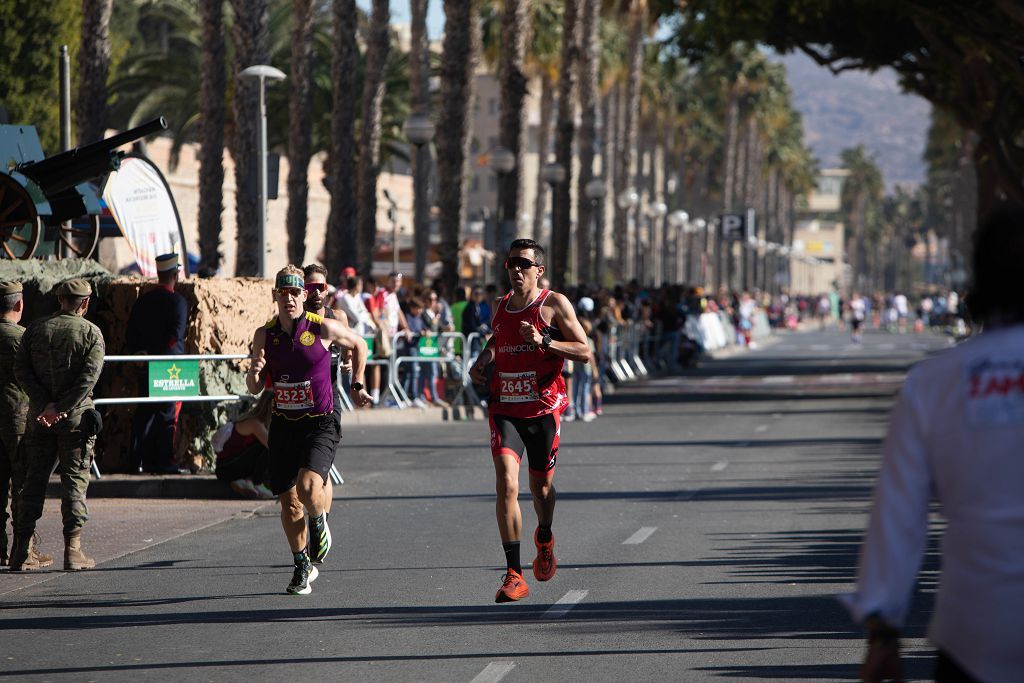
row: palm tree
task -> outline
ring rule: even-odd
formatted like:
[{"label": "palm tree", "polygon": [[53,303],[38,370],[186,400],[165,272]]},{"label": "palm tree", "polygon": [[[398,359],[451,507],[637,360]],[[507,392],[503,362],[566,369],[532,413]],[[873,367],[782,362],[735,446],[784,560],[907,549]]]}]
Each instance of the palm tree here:
[{"label": "palm tree", "polygon": [[532,225],[532,239],[540,240],[547,203],[547,186],[542,176],[543,168],[548,159],[555,108],[555,85],[558,77],[561,37],[561,23],[562,4],[555,0],[534,0],[532,4],[531,30],[531,45],[527,55],[527,71],[540,79],[540,117],[537,138],[537,148],[540,161],[535,182],[536,188]]},{"label": "palm tree", "polygon": [[292,0],[292,13],[291,54],[289,78],[289,127],[288,150],[289,170],[287,182],[289,203],[287,212],[288,258],[290,263],[301,264],[305,258],[305,236],[308,217],[308,167],[311,156],[312,112],[312,88],[311,73],[313,53],[313,29],[316,16],[314,0]]},{"label": "palm tree", "polygon": [[79,94],[75,109],[79,145],[88,144],[101,139],[106,129],[107,121],[107,81],[111,55],[111,44],[109,31],[113,0],[83,0],[83,14],[80,49],[77,56],[79,68]]},{"label": "palm tree", "polygon": [[354,195],[355,157],[355,129],[356,109],[352,93],[356,91],[357,66],[359,53],[356,39],[358,16],[354,0],[332,0],[333,41],[331,76],[333,83],[333,95],[331,113],[331,144],[329,157],[330,169],[328,182],[331,199],[330,211],[325,239],[325,266],[330,274],[339,273],[343,267],[356,266],[356,231]]},{"label": "palm tree", "polygon": [[499,140],[501,145],[513,153],[516,162],[513,172],[500,175],[498,187],[498,204],[501,216],[497,216],[496,249],[503,252],[509,239],[509,225],[514,236],[522,204],[522,190],[524,179],[525,110],[523,104],[527,91],[527,78],[524,73],[526,45],[529,39],[530,21],[530,0],[504,0],[501,22],[502,31],[501,52],[499,70],[501,106],[499,126]]},{"label": "palm tree", "polygon": [[[586,194],[585,187],[594,177],[593,165],[597,150],[598,79],[600,62],[600,0],[583,0],[581,30],[581,49],[579,91],[581,118],[578,147],[581,170],[577,185],[577,214],[576,265],[574,269],[579,283],[594,282],[595,272],[592,251],[595,236],[591,231],[595,209]],[[600,207],[596,207],[599,216]]]},{"label": "palm tree", "polygon": [[438,127],[442,132],[437,142],[438,192],[441,226],[440,258],[442,263],[442,279],[448,292],[454,291],[459,279],[459,241],[464,210],[465,166],[469,143],[469,125],[468,114],[474,102],[473,76],[480,50],[480,31],[477,2],[473,0],[444,0],[446,22],[440,73],[441,87],[441,104]]},{"label": "palm tree", "polygon": [[[258,205],[255,195],[245,190],[256,175],[258,116],[258,83],[256,79],[236,79],[233,106],[235,126],[231,151],[235,162],[237,242],[236,249],[236,275],[248,276],[259,275],[260,251],[266,247],[260,243],[257,233]],[[233,67],[236,74],[249,66],[268,63],[269,59],[268,12],[267,0],[231,0],[234,11],[233,39],[234,53]]]},{"label": "palm tree", "polygon": [[573,155],[572,150],[575,134],[575,104],[576,66],[579,56],[579,24],[578,19],[580,0],[565,0],[563,14],[561,62],[559,77],[559,96],[556,126],[556,159],[565,171],[565,179],[554,188],[552,200],[552,228],[550,262],[551,284],[556,289],[562,289],[566,281],[571,223],[571,191],[573,179]]},{"label": "palm tree", "polygon": [[[384,95],[384,70],[390,46],[389,33],[389,0],[373,0],[371,18],[366,41],[366,55],[361,107],[357,188],[357,261],[362,272],[370,273],[372,266],[373,247],[376,241],[377,182],[380,168],[381,128],[381,108]],[[391,247],[397,250],[399,245],[395,244]]]},{"label": "palm tree", "polygon": [[856,287],[864,286],[862,280],[866,279],[865,266],[865,233],[869,212],[873,210],[881,199],[884,188],[881,172],[874,158],[867,153],[863,145],[841,150],[840,156],[842,167],[849,171],[850,175],[846,179],[842,188],[842,207],[852,231],[847,240],[847,253]]},{"label": "palm tree", "polygon": [[[627,69],[622,117],[621,151],[619,156],[617,194],[632,186],[636,163],[642,66],[643,62],[643,40],[646,26],[647,0],[630,0],[628,12],[628,42],[626,62]],[[616,261],[614,270],[617,280],[624,279],[631,261],[629,257],[631,240],[627,216],[625,210],[617,207],[615,229]]]},{"label": "palm tree", "polygon": [[[412,112],[417,115],[428,116],[430,111],[429,82],[430,72],[429,51],[426,22],[429,0],[411,0],[411,40],[409,60],[409,78]],[[429,201],[431,153],[429,145],[420,145],[413,156],[414,208],[415,223],[414,229],[415,262],[414,275],[417,282],[423,282],[430,239],[430,222],[428,214]]]},{"label": "palm tree", "polygon": [[200,143],[199,196],[198,223],[200,261],[202,269],[214,272],[219,268],[222,257],[220,250],[224,176],[223,157],[225,121],[226,117],[225,94],[227,89],[226,66],[226,44],[224,38],[224,0],[201,0],[199,8],[203,37],[199,103],[200,109],[198,139]]}]

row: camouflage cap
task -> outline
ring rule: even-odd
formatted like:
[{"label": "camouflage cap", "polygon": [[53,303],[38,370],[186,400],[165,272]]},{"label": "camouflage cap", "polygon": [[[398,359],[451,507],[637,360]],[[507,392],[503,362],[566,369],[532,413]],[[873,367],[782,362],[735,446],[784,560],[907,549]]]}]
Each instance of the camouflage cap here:
[{"label": "camouflage cap", "polygon": [[91,296],[92,292],[92,288],[88,281],[80,278],[76,278],[65,281],[59,285],[56,292],[58,296],[69,297],[80,297]]},{"label": "camouflage cap", "polygon": [[17,281],[0,280],[0,296],[22,293],[23,291],[23,285]]}]

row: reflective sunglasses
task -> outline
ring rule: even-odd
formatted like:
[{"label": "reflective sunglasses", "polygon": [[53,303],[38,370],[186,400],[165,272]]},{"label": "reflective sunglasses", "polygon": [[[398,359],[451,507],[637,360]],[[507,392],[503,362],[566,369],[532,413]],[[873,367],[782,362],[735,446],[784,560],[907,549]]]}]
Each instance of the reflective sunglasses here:
[{"label": "reflective sunglasses", "polygon": [[280,296],[285,297],[289,297],[297,299],[300,298],[303,291],[302,289],[295,287],[283,287],[276,290]]},{"label": "reflective sunglasses", "polygon": [[307,292],[326,292],[328,285],[325,283],[307,283],[303,286]]},{"label": "reflective sunglasses", "polygon": [[514,269],[522,271],[535,267],[542,265],[524,257],[512,256],[506,258],[504,265],[505,268],[510,270]]}]

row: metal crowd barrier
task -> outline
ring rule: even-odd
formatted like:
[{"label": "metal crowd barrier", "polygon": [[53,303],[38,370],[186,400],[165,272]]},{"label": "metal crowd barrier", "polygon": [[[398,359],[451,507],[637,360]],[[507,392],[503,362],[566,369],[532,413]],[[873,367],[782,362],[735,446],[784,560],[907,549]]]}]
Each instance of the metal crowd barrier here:
[{"label": "metal crowd barrier", "polygon": [[[234,354],[190,355],[116,355],[104,356],[104,364],[111,362],[131,362],[140,363],[178,361],[216,361],[239,360],[250,358],[249,354]],[[101,398],[93,400],[94,405],[107,405],[153,403],[199,402],[217,402],[238,400],[242,397],[233,393],[225,395],[202,396],[136,397]],[[341,484],[344,482],[333,463],[329,473],[334,484]],[[102,475],[94,459],[90,470],[96,479],[100,479]],[[340,368],[335,380],[340,382],[341,373]]]}]

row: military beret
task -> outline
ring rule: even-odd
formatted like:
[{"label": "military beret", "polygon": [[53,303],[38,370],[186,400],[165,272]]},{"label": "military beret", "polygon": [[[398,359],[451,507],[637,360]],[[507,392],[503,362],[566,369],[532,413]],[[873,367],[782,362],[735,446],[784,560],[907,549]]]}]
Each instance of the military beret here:
[{"label": "military beret", "polygon": [[4,280],[0,282],[0,296],[22,293],[23,291],[23,285],[17,281],[8,281]]},{"label": "military beret", "polygon": [[88,281],[80,278],[74,278],[66,281],[60,284],[57,289],[57,295],[65,297],[80,297],[91,296],[92,292],[92,288]]}]

